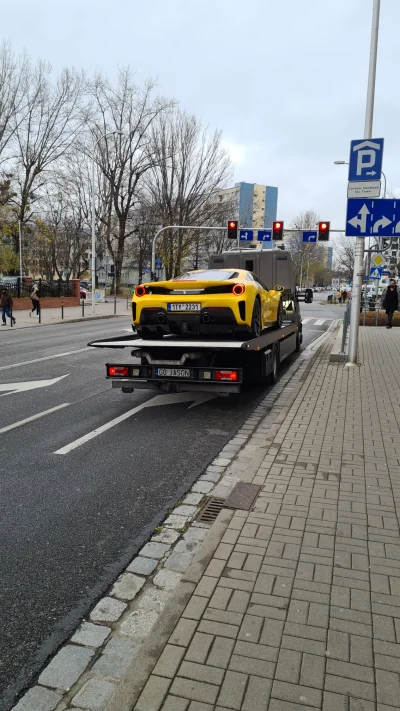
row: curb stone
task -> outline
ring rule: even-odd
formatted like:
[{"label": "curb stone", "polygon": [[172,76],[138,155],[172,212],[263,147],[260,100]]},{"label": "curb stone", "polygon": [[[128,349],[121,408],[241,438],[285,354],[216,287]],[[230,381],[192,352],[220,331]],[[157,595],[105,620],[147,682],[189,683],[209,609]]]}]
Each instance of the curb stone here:
[{"label": "curb stone", "polygon": [[[219,485],[225,497],[239,479],[245,482],[244,470],[252,482],[260,464],[258,460],[262,448],[256,439],[274,438],[277,419],[284,416],[319,352],[321,345],[329,336],[335,324],[333,323],[322,336],[307,347],[255,408],[251,414],[191,488],[187,495],[197,494],[200,498],[198,505],[179,502],[174,510],[183,509],[187,515],[170,514],[157,529],[156,533],[112,584],[107,594],[96,604],[90,615],[91,624],[95,622],[111,628],[111,632],[102,647],[78,646],[67,640],[60,649],[65,649],[67,645],[78,650],[86,650],[92,653],[90,663],[63,697],[48,711],[78,710],[80,692],[89,680],[114,684],[107,708],[105,698],[112,687],[92,684],[83,696],[87,711],[123,711],[125,707],[112,705],[124,686],[119,676],[98,676],[95,668],[98,661],[106,657],[107,664],[101,663],[96,669],[116,669],[111,649],[118,639],[131,640],[141,652],[134,659],[133,666],[143,670],[140,661],[148,646],[155,651],[153,637],[160,641],[160,621],[165,618],[163,610],[169,610],[168,615],[178,619],[181,609],[178,601],[191,597],[193,584],[200,579],[214,551],[213,542],[227,516],[233,517],[233,510],[223,510],[213,525],[193,521],[205,495],[214,495]],[[55,690],[36,684],[14,707],[12,711],[39,711],[38,706],[31,703],[28,694],[46,694]],[[115,596],[114,588],[123,589],[121,582],[126,575],[133,579],[138,578],[144,581],[133,597],[131,587],[127,591],[128,597]],[[149,573],[142,573],[130,567],[141,558],[153,570]],[[177,577],[159,586],[155,580],[163,571]],[[193,546],[190,557],[188,542],[200,540],[207,534],[199,549]],[[157,621],[157,635],[148,633]],[[165,564],[171,555],[172,561],[171,570]],[[179,540],[177,552],[170,547]],[[96,697],[103,699],[99,707]],[[181,565],[175,566],[175,562],[181,560]],[[170,628],[165,620],[165,628]]]}]

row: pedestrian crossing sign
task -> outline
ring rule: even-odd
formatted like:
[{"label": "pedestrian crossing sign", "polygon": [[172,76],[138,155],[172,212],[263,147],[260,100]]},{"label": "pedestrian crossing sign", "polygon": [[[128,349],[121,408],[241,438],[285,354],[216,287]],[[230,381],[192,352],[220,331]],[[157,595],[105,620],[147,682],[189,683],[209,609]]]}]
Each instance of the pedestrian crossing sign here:
[{"label": "pedestrian crossing sign", "polygon": [[370,279],[380,280],[382,276],[382,268],[375,267],[371,267],[370,272]]}]

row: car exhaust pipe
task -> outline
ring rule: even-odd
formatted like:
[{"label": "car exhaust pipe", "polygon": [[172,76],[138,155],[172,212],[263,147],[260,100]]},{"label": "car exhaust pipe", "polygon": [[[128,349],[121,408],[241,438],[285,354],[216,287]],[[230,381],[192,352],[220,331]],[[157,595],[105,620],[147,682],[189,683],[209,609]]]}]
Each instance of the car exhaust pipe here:
[{"label": "car exhaust pipe", "polygon": [[210,323],[211,319],[210,315],[208,313],[204,313],[202,319],[203,323]]},{"label": "car exhaust pipe", "polygon": [[161,312],[157,314],[157,321],[160,323],[164,323],[165,321],[165,315]]}]

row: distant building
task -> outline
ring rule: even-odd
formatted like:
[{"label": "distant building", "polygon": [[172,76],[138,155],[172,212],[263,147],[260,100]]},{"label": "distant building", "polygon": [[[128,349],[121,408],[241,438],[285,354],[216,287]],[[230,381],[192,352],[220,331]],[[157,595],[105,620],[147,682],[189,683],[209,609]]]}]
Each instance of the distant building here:
[{"label": "distant building", "polygon": [[326,250],[326,254],[325,259],[326,265],[329,270],[332,270],[333,266],[333,247],[327,247]]},{"label": "distant building", "polygon": [[239,226],[245,228],[267,228],[272,227],[272,223],[277,219],[278,188],[264,185],[239,182],[234,187],[223,190],[216,193],[216,198],[222,203],[226,203],[231,202],[231,208],[232,214],[228,217],[239,220]]}]

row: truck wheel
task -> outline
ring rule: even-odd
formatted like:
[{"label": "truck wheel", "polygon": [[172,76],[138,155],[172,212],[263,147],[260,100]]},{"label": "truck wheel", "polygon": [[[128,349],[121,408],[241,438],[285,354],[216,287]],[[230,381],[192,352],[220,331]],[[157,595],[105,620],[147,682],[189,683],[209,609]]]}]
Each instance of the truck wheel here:
[{"label": "truck wheel", "polygon": [[270,385],[276,383],[278,377],[279,365],[278,349],[277,345],[274,345],[272,349],[272,370],[268,377],[268,381]]},{"label": "truck wheel", "polygon": [[300,352],[301,346],[301,336],[299,330],[296,334],[296,343],[295,352]]},{"label": "truck wheel", "polygon": [[251,325],[251,337],[256,338],[260,336],[261,332],[261,312],[260,301],[256,298],[253,308],[252,318]]}]

